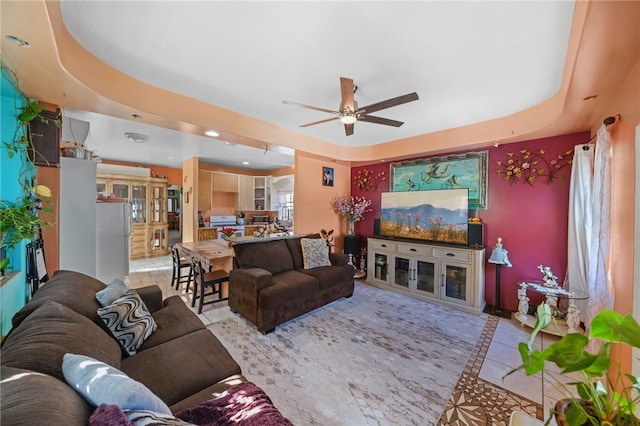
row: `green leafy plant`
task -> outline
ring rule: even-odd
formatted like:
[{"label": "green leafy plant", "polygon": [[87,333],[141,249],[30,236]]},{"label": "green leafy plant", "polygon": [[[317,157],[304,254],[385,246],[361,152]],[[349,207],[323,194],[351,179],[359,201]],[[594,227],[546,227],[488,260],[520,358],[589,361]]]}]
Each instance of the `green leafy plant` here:
[{"label": "green leafy plant", "polygon": [[[554,386],[562,388],[570,401],[569,407],[565,414],[565,418],[569,425],[606,425],[610,426],[627,425],[638,426],[640,422],[637,416],[637,406],[640,401],[640,378],[622,371],[621,354],[614,360],[611,355],[612,345],[640,348],[640,327],[637,321],[630,315],[623,316],[613,310],[602,310],[593,318],[590,328],[589,337],[579,333],[569,333],[542,351],[532,348],[536,335],[550,324],[553,319],[550,307],[544,303],[537,307],[537,320],[528,342],[519,342],[518,349],[523,363],[504,377],[522,369],[528,376],[540,373],[544,370],[545,380],[550,380]],[[581,373],[583,380],[564,383],[559,376],[571,373]],[[585,349],[596,338],[601,345],[598,353],[590,353]],[[546,368],[548,363],[555,364],[560,370],[560,374]]]},{"label": "green leafy plant", "polygon": [[[2,141],[2,147],[9,159],[20,162],[17,183],[22,189],[22,194],[17,197],[15,201],[0,199],[0,243],[7,257],[0,259],[0,272],[4,273],[4,270],[10,265],[10,251],[25,239],[33,239],[39,229],[50,224],[39,217],[41,211],[51,211],[51,209],[44,207],[42,197],[51,197],[50,189],[42,185],[36,185],[33,177],[35,166],[29,155],[31,153],[36,154],[32,138],[31,123],[38,121],[46,124],[52,121],[57,127],[61,126],[60,120],[50,120],[42,114],[46,109],[38,101],[26,98],[19,90],[16,84],[15,113],[15,129],[11,141]],[[15,73],[2,65],[1,69],[4,77],[15,84],[17,80]]]}]

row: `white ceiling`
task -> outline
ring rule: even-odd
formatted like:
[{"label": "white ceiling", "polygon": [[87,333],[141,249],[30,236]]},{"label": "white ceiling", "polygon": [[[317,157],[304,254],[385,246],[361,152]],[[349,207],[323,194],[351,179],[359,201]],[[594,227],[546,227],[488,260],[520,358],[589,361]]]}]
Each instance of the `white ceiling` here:
[{"label": "white ceiling", "polygon": [[[574,6],[572,1],[539,1],[307,2],[129,1],[68,1],[60,3],[67,30],[84,48],[109,65],[142,81],[338,145],[362,146],[382,143],[501,117],[539,105],[560,88]],[[250,168],[271,169],[293,164],[292,151],[277,153],[238,145],[230,147],[211,139],[78,110],[66,109],[65,115],[92,123],[87,144],[104,158],[179,167],[184,159],[196,155],[206,162],[242,167],[241,160],[251,161]],[[301,129],[299,125],[332,117],[325,113],[282,104],[283,99],[335,110],[340,102],[339,77],[352,77],[357,86],[356,101],[361,106],[416,91],[421,99],[374,114],[406,122],[401,128],[357,122],[354,135],[346,137],[342,125],[336,121]],[[141,132],[152,136],[147,143],[135,146],[123,136],[126,131]]]}]

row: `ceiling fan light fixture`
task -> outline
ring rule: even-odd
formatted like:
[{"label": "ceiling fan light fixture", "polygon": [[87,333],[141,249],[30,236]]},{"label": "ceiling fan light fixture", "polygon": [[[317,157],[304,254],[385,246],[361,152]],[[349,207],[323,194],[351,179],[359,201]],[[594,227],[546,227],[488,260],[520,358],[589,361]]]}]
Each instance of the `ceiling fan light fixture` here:
[{"label": "ceiling fan light fixture", "polygon": [[353,124],[357,121],[357,117],[355,113],[347,112],[345,113],[341,113],[340,115],[340,119],[341,123],[346,124]]},{"label": "ceiling fan light fixture", "polygon": [[131,132],[126,132],[125,135],[130,141],[137,143],[142,143],[146,142],[149,138],[149,136],[144,134]]}]

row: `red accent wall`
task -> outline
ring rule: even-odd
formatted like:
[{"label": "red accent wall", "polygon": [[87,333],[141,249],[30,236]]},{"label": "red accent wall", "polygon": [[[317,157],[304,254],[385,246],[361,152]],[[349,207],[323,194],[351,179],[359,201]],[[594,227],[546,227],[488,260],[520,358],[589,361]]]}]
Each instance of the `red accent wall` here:
[{"label": "red accent wall", "polygon": [[[512,268],[503,267],[501,277],[501,307],[512,310],[517,310],[517,283],[522,280],[542,278],[537,265],[550,266],[561,283],[564,279],[567,261],[567,227],[569,186],[571,169],[569,165],[561,170],[565,178],[548,184],[542,178],[531,185],[522,182],[512,183],[505,181],[497,172],[496,161],[509,159],[507,153],[528,150],[534,152],[545,151],[544,157],[550,160],[579,144],[587,142],[590,136],[588,132],[573,134],[513,143],[489,148],[488,167],[487,210],[476,210],[476,214],[484,224],[484,238],[487,260],[498,237],[502,237],[504,247],[508,250]],[[372,200],[372,212],[366,214],[364,219],[356,224],[356,234],[363,236],[363,245],[368,237],[373,236],[373,220],[380,216],[380,193],[389,190],[389,162],[351,168],[351,194],[362,196]],[[381,182],[378,187],[367,192],[358,188],[353,180],[363,168],[372,170],[375,176],[384,170],[387,180]],[[485,263],[486,299],[488,305],[495,304],[495,265]],[[532,298],[532,304],[540,301]]]}]

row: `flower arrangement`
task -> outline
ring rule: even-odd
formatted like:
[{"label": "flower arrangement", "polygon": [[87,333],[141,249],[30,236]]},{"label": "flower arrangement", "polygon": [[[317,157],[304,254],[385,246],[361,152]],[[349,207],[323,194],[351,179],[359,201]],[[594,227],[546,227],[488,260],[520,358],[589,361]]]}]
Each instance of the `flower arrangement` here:
[{"label": "flower arrangement", "polygon": [[347,220],[355,222],[362,220],[364,213],[372,211],[369,207],[371,204],[371,200],[367,200],[366,198],[358,196],[354,197],[355,196],[348,197],[345,195],[334,198],[331,203],[333,208],[339,215],[347,217]]},{"label": "flower arrangement", "polygon": [[228,238],[234,235],[237,230],[238,229],[228,227],[224,227],[220,229],[221,234],[222,233]]},{"label": "flower arrangement", "polygon": [[351,235],[355,234],[355,222],[362,220],[365,213],[372,210],[368,207],[371,205],[371,201],[363,197],[357,196],[356,197],[343,195],[335,198],[331,202],[333,209],[340,215],[346,217],[348,226],[347,233]]},{"label": "flower arrangement", "polygon": [[537,152],[526,150],[521,150],[517,153],[511,152],[507,153],[508,158],[505,160],[497,160],[495,164],[499,167],[495,172],[510,183],[521,182],[531,185],[539,178],[546,177],[546,183],[552,183],[555,179],[562,180],[565,178],[564,174],[559,173],[561,169],[572,164],[572,159],[573,149],[557,155],[553,160],[547,160],[544,156],[546,152],[543,148]]}]

